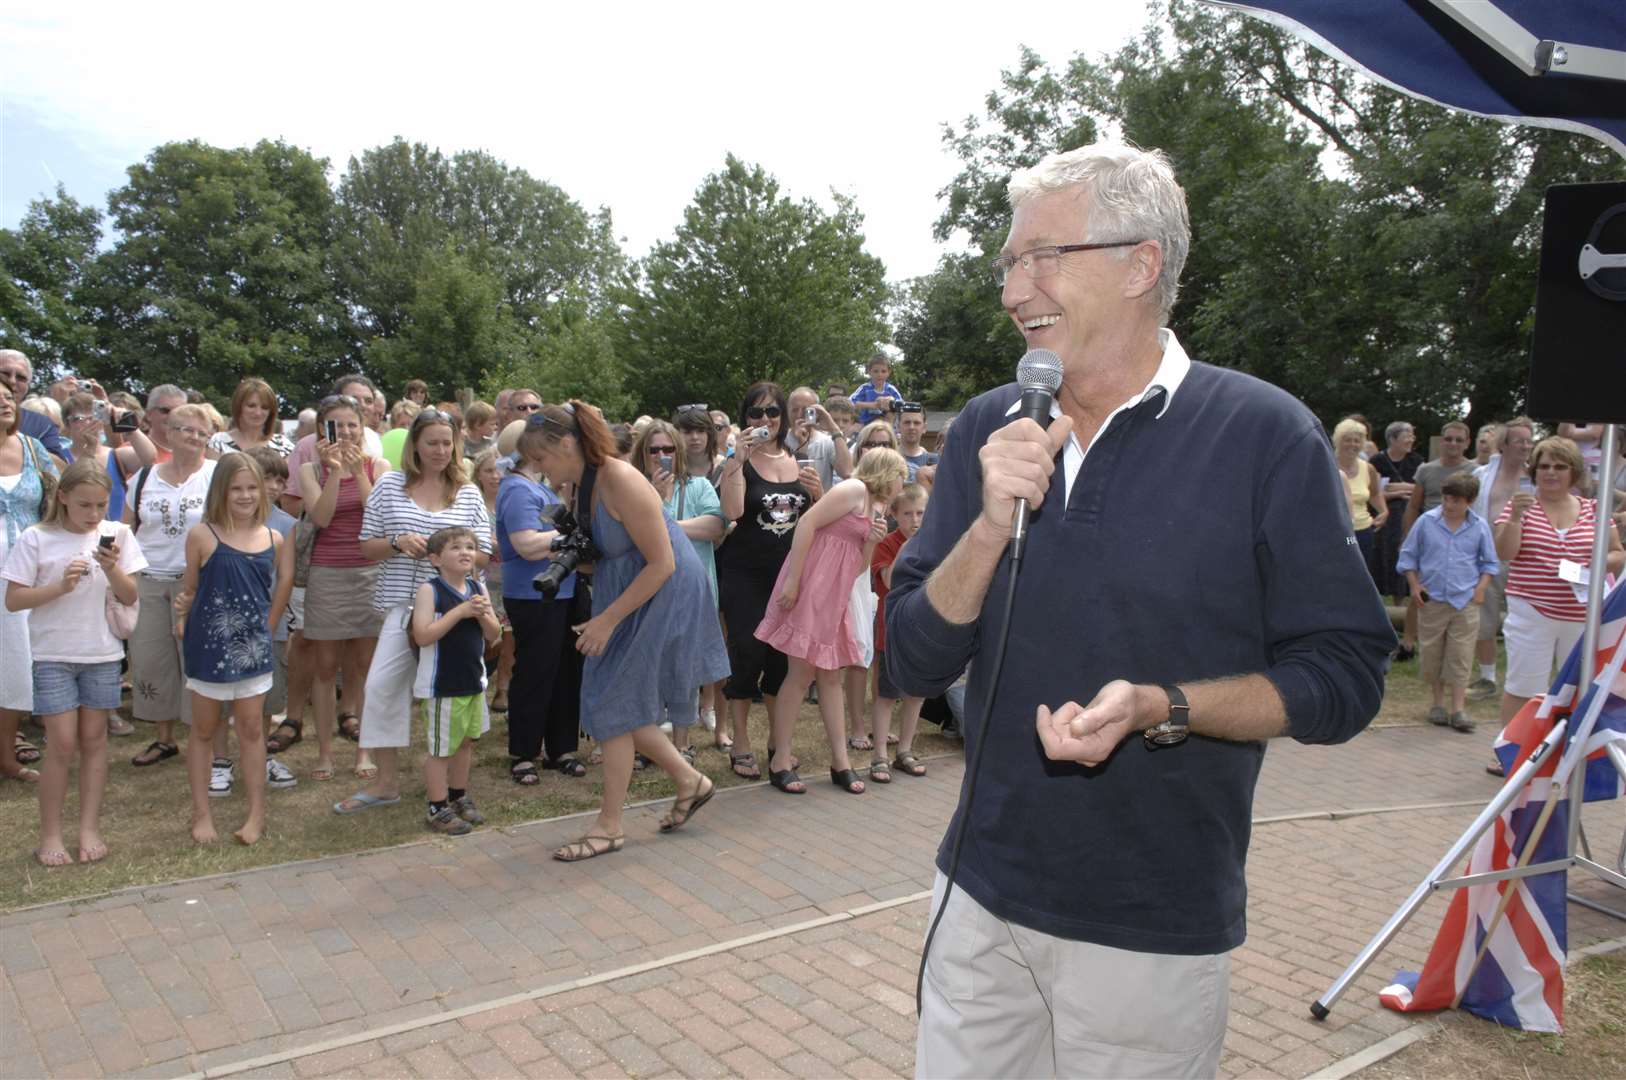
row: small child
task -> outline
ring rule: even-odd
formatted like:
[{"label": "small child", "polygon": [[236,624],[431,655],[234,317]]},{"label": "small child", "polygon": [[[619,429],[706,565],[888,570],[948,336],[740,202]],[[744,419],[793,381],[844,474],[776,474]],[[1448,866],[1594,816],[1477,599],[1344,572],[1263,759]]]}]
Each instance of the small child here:
[{"label": "small child", "polygon": [[790,552],[781,568],[770,604],[754,636],[786,654],[788,672],[773,708],[770,771],[771,785],[788,794],[803,794],[807,788],[794,769],[791,746],[796,717],[809,685],[817,679],[820,711],[831,748],[831,783],[851,794],[863,794],[865,785],[848,760],[841,668],[863,663],[849,608],[854,578],[867,572],[873,547],[885,534],[885,507],[899,494],[907,473],[906,462],[893,450],[878,447],[863,454],[853,478],[837,483],[797,521]]},{"label": "small child", "polygon": [[492,524],[490,544],[491,549],[484,577],[485,592],[503,632],[499,643],[486,651],[488,667],[495,665],[493,676],[495,684],[490,704],[491,711],[504,712],[508,711],[508,693],[515,660],[515,640],[503,601],[503,586],[501,552],[496,531],[498,493],[503,474],[497,449],[493,447],[482,452],[473,459],[472,476],[484,499]]},{"label": "small child", "polygon": [[[915,482],[904,487],[892,504],[891,514],[899,526],[877,545],[871,560],[872,585],[877,597],[877,611],[875,619],[875,695],[871,720],[875,755],[870,766],[870,779],[883,783],[890,782],[892,767],[912,777],[924,777],[928,771],[911,750],[925,699],[900,694],[888,676],[885,659],[884,606],[890,587],[893,566],[903,547],[918,531],[923,521],[929,497],[926,488]],[[889,768],[886,753],[893,704],[901,698],[903,704],[897,755]]]},{"label": "small child", "polygon": [[412,619],[412,638],[420,650],[413,694],[420,701],[429,745],[424,764],[429,830],[447,835],[463,835],[484,821],[467,790],[474,742],[489,729],[484,656],[488,645],[497,641],[502,631],[489,599],[473,576],[479,548],[474,533],[463,526],[439,529],[427,540],[427,557],[439,574],[418,588]]},{"label": "small child", "polygon": [[[1420,516],[1403,543],[1396,568],[1406,576],[1413,601],[1419,605],[1419,644],[1422,651],[1420,678],[1432,688],[1433,704],[1427,717],[1432,723],[1466,733],[1474,731],[1474,722],[1466,715],[1466,697],[1481,610],[1487,588],[1500,569],[1489,525],[1470,508],[1479,491],[1479,483],[1471,473],[1455,473],[1441,482],[1442,504]],[[1448,715],[1444,703],[1444,687],[1450,685],[1451,709]]]},{"label": "small child", "polygon": [[[256,843],[264,833],[267,763],[262,716],[263,699],[273,685],[274,655],[271,633],[283,614],[292,585],[292,546],[266,524],[270,505],[258,466],[248,454],[233,451],[220,459],[206,493],[203,520],[186,534],[186,566],[180,595],[176,598],[177,634],[182,638],[186,686],[191,693],[192,726],[187,745],[188,773],[192,796],[192,838],[200,844],[218,841],[209,800],[229,793],[231,760],[210,753],[224,750],[216,741],[227,702],[238,737],[248,803],[247,819],[232,837],[244,846]],[[272,589],[274,564],[277,589]]]},{"label": "small child", "polygon": [[48,740],[39,782],[40,842],[34,857],[47,867],[68,865],[74,861],[65,848],[62,819],[70,765],[79,756],[79,863],[99,862],[109,852],[99,833],[99,814],[107,773],[108,715],[119,706],[123,645],[110,626],[106,610],[109,589],[118,603],[133,605],[137,598],[134,575],[148,565],[128,525],[104,521],[112,489],[108,471],[88,456],[67,467],[42,521],[26,530],[12,548],[0,576],[6,581],[5,602],[8,611],[31,610],[28,625],[32,655],[33,710],[45,726]]},{"label": "small child", "polygon": [[[275,759],[275,754],[300,741],[304,708],[304,696],[291,705],[289,694],[289,652],[293,620],[285,615],[272,630],[273,658],[273,683],[262,704],[262,723],[268,732],[274,729],[274,716],[287,710],[286,726],[291,737],[283,740],[272,734],[267,740],[267,786],[274,789],[287,789],[298,785],[292,772]],[[266,443],[247,452],[260,470],[269,508],[266,524],[280,535],[286,546],[297,520],[280,506],[289,478],[287,460],[275,449]],[[278,581],[274,576],[273,587],[274,593]],[[308,680],[303,689],[308,697]],[[290,596],[289,613],[293,605]]]}]

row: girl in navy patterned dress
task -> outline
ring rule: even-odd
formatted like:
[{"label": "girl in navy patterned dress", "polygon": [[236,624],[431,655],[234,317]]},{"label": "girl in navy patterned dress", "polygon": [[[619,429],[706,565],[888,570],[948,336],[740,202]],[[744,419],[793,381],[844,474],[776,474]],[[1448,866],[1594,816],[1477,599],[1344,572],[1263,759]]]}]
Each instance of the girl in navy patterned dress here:
[{"label": "girl in navy patterned dress", "polygon": [[[274,660],[272,633],[291,594],[294,572],[291,544],[266,524],[269,510],[261,472],[251,456],[233,451],[220,459],[206,496],[203,520],[187,534],[185,575],[176,607],[192,709],[192,730],[186,747],[193,806],[192,833],[195,842],[217,841],[209,800],[215,794],[229,794],[229,760],[225,784],[215,782],[223,764],[210,761],[215,732],[228,705],[237,732],[248,803],[247,820],[233,835],[240,844],[254,844],[263,833],[265,822],[266,755],[261,705],[272,684]],[[277,563],[275,598],[272,594],[273,563]]]}]

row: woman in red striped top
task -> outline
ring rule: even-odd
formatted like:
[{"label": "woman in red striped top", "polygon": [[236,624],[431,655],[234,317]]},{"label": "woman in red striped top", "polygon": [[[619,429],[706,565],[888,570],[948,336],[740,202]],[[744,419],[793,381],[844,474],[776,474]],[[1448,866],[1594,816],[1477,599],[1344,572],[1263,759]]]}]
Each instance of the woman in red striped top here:
[{"label": "woman in red striped top", "polygon": [[[1543,696],[1549,687],[1555,664],[1563,662],[1584,630],[1585,609],[1568,582],[1558,576],[1562,559],[1588,566],[1595,537],[1595,503],[1571,491],[1586,482],[1582,457],[1575,442],[1556,436],[1539,443],[1532,452],[1529,469],[1537,490],[1514,494],[1497,519],[1495,533],[1497,555],[1508,568],[1507,588],[1508,614],[1503,627],[1508,659],[1502,707],[1504,726],[1530,698]],[[1609,523],[1608,571],[1619,574],[1626,557],[1613,524]]]}]

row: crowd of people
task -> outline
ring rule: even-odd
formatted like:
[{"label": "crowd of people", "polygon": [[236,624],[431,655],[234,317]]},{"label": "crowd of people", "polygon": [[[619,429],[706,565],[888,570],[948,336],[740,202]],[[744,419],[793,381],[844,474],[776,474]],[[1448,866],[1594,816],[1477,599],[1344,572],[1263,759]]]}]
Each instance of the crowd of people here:
[{"label": "crowd of people", "polygon": [[[597,821],[555,856],[571,862],[621,849],[621,809],[634,771],[655,765],[672,777],[678,792],[662,830],[678,829],[713,796],[713,783],[694,767],[699,728],[742,778],[768,777],[784,793],[805,792],[791,747],[796,715],[815,683],[837,786],[848,792],[927,771],[913,750],[923,702],[898,692],[880,670],[880,608],[894,560],[922,520],[938,456],[923,446],[925,410],[898,395],[883,356],[857,391],[751,385],[737,411],[691,403],[664,417],[611,425],[589,402],[547,403],[535,388],[502,389],[493,400],[431,403],[427,385],[414,379],[392,405],[366,375],[349,374],[287,424],[276,389],[258,377],[243,378],[225,412],[176,385],[153,386],[142,400],[67,376],[35,394],[28,357],[0,350],[0,653],[0,777],[38,782],[42,822],[35,857],[49,867],[104,858],[98,822],[113,737],[143,733],[128,766],[150,770],[184,754],[195,842],[218,840],[212,802],[243,789],[247,810],[232,838],[251,845],[267,830],[266,792],[351,771],[359,786],[332,809],[348,816],[402,803],[401,752],[421,737],[426,828],[459,836],[484,821],[471,789],[472,747],[504,715],[512,783],[530,787],[545,769],[578,778],[601,766],[605,793]],[[78,854],[69,855],[61,816],[73,766],[80,782]],[[772,734],[760,760],[746,723],[754,700],[766,707]],[[316,761],[299,776],[280,758],[310,734]],[[340,739],[355,744],[353,761],[339,761]],[[21,725],[32,714],[43,734],[30,737]]]},{"label": "crowd of people", "polygon": [[[1483,425],[1475,438],[1465,423],[1451,420],[1439,429],[1437,457],[1426,461],[1417,451],[1414,425],[1395,420],[1384,431],[1384,448],[1374,445],[1366,418],[1352,415],[1338,422],[1333,437],[1355,534],[1378,592],[1406,607],[1397,661],[1421,657],[1420,677],[1432,694],[1427,720],[1464,733],[1475,730],[1465,702],[1500,695],[1500,724],[1504,726],[1529,700],[1545,694],[1555,673],[1583,633],[1589,568],[1598,527],[1596,494],[1601,472],[1605,425],[1561,423],[1543,437],[1530,417]],[[1620,537],[1626,532],[1626,497],[1617,493],[1613,518],[1605,522],[1608,574],[1619,575],[1626,560]],[[1501,635],[1507,652],[1505,674],[1498,680],[1497,637]],[[1616,490],[1626,494],[1626,463],[1616,462]],[[1499,764],[1486,767],[1500,776]]]}]

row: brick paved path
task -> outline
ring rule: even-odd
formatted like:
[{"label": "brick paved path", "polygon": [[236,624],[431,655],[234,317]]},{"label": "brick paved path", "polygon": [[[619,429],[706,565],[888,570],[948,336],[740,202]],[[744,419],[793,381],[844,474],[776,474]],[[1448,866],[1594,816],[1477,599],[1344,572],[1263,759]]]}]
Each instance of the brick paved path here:
[{"label": "brick paved path", "polygon": [[[557,1076],[900,1075],[913,1068],[913,984],[936,843],[958,790],[960,761],[938,759],[927,782],[897,781],[857,799],[820,784],[798,800],[758,787],[724,792],[680,835],[656,836],[657,806],[630,813],[626,851],[573,867],[550,861],[551,850],[581,830],[580,819],[551,822],[350,857],[271,868],[0,916],[0,1076],[195,1075]],[[1235,956],[1231,1023],[1222,1067],[1229,1076],[1305,1076],[1416,1022],[1376,1008],[1376,990],[1399,967],[1420,964],[1446,902],[1435,898],[1320,1025],[1305,1012],[1496,789],[1481,769],[1486,743],[1430,728],[1372,730],[1343,748],[1272,745],[1259,791],[1250,864],[1250,940]],[[1572,946],[1623,934],[1623,924],[1571,905]],[[1588,808],[1587,825],[1612,859],[1624,812],[1616,805]],[[1574,879],[1584,895],[1619,904],[1607,887]],[[1410,811],[1339,817],[1327,814],[1398,806]]]}]

